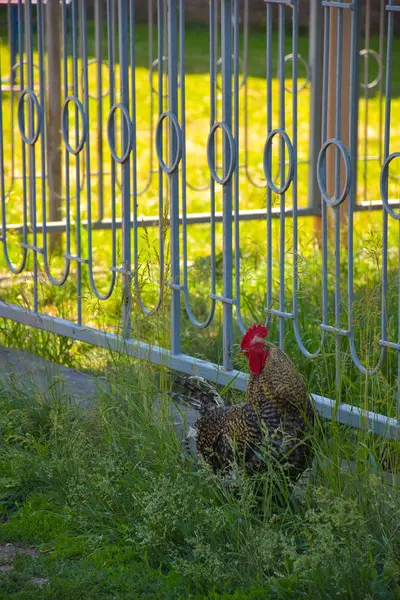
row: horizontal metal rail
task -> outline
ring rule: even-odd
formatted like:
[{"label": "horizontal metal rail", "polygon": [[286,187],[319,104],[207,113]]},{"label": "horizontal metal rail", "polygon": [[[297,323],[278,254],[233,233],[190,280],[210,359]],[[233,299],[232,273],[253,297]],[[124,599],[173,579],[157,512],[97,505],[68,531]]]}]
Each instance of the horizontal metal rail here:
[{"label": "horizontal metal rail", "polygon": [[[268,219],[268,215],[263,210],[241,210],[237,218],[240,221],[260,221]],[[104,218],[100,221],[93,221],[91,227],[94,231],[105,230],[110,230],[114,225],[117,230],[122,228],[122,219],[115,219],[114,224],[111,219]],[[186,216],[186,222],[189,225],[202,224],[209,224],[212,218],[210,213],[193,213]],[[160,221],[159,216],[143,216],[137,219],[137,227],[159,227]],[[382,210],[382,203],[380,199],[375,201],[361,202],[357,205],[356,211],[373,211]],[[66,227],[65,221],[57,221],[55,222],[47,221],[46,226],[46,232],[64,232]],[[310,207],[302,207],[298,209],[298,215],[304,217],[315,216],[315,211]],[[7,224],[7,230],[18,231],[23,231],[24,226],[20,224],[12,224]],[[213,219],[215,223],[223,223],[223,213],[219,211],[214,213]],[[270,218],[279,218],[281,210],[277,208],[272,208]],[[389,200],[388,204],[393,208],[400,209],[400,201],[396,200]],[[293,217],[293,209],[289,207],[285,209],[285,217],[289,218]],[[37,232],[43,233],[43,223],[39,222],[36,225]],[[86,229],[89,221],[82,219],[81,226]],[[169,225],[169,218],[162,218],[164,224]],[[183,221],[183,216],[179,214],[179,224],[181,225]],[[234,213],[232,213],[232,222],[235,218]],[[133,224],[133,220],[131,220],[131,227]]]},{"label": "horizontal metal rail", "polygon": [[[127,354],[136,358],[150,361],[155,364],[186,373],[203,377],[219,385],[229,385],[238,390],[244,391],[247,385],[248,375],[236,370],[227,371],[211,363],[183,354],[173,354],[171,351],[136,340],[126,340],[113,334],[102,332],[93,328],[75,325],[71,329],[71,323],[66,320],[42,314],[36,314],[16,306],[10,305],[0,301],[0,316],[14,321],[59,335],[90,344],[109,350]],[[316,394],[312,394],[315,405],[321,417],[329,420],[333,420],[353,427],[370,431],[375,434],[392,439],[400,439],[400,425],[397,420],[375,412],[363,410],[345,403],[338,403],[328,398]]]}]

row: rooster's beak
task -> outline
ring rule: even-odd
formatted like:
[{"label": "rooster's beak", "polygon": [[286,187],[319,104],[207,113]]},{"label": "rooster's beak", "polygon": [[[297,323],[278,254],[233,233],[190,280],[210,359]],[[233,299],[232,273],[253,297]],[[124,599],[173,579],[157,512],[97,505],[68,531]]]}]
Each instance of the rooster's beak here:
[{"label": "rooster's beak", "polygon": [[237,352],[237,354],[245,353],[243,352],[245,351],[241,348],[239,348]]}]

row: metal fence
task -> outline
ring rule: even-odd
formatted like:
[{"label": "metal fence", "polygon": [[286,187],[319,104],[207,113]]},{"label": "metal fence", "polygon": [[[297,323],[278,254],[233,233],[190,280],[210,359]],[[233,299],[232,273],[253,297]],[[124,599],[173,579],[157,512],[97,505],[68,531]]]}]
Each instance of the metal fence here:
[{"label": "metal fence", "polygon": [[[2,87],[0,99],[0,148],[3,263],[16,277],[24,271],[32,272],[32,305],[29,309],[1,300],[0,316],[104,347],[112,347],[190,373],[194,373],[244,389],[247,377],[233,369],[234,326],[244,332],[241,268],[241,223],[251,221],[266,229],[266,257],[265,313],[267,321],[279,320],[279,344],[284,347],[287,328],[292,327],[300,351],[311,360],[323,350],[327,335],[336,338],[336,372],[339,387],[341,351],[345,342],[359,371],[371,375],[381,368],[388,348],[399,353],[400,342],[388,338],[388,221],[399,221],[398,179],[388,167],[400,152],[390,152],[400,139],[391,109],[394,26],[400,5],[382,1],[379,31],[371,42],[370,0],[346,2],[310,0],[310,25],[305,44],[298,27],[300,4],[297,0],[265,0],[265,31],[262,49],[251,47],[247,0],[209,0],[208,46],[198,56],[200,74],[207,73],[208,101],[202,104],[189,82],[185,0],[149,0],[147,28],[135,23],[135,0],[109,0],[95,3],[95,24],[87,22],[86,0],[7,1],[8,44],[2,46]],[[376,365],[368,370],[358,357],[354,321],[354,215],[360,211],[380,209],[382,217],[382,294],[380,355]],[[321,248],[321,338],[318,351],[310,351],[299,326],[299,222],[304,216],[313,220]],[[209,224],[210,271],[209,310],[203,322],[195,317],[190,301],[189,226]],[[194,328],[208,328],[218,307],[222,307],[222,367],[181,353],[181,320],[184,313]],[[122,285],[122,329],[120,334],[100,330],[84,322],[82,280],[86,270],[92,293],[103,303],[115,295],[119,281]],[[169,350],[140,341],[131,325],[132,301],[151,319],[167,300],[171,306]],[[157,297],[150,308],[141,294],[140,230],[158,227]],[[76,295],[76,318],[67,320],[48,315],[40,308],[40,287],[72,284]],[[362,410],[314,395],[320,413],[359,426],[364,420]],[[109,259],[107,287],[98,284],[94,234],[108,230]],[[399,421],[370,412],[364,415],[375,432],[397,435]],[[329,219],[333,219],[333,314],[329,313]],[[204,131],[202,151],[191,140],[197,105],[203,119],[195,126]],[[216,283],[216,256],[219,239],[222,243],[222,289]],[[250,196],[253,190],[263,200],[258,208],[243,208],[243,193]],[[285,255],[291,254],[292,294],[287,298]],[[261,145],[254,146],[255,128],[261,114],[265,117]],[[265,86],[265,100],[254,106],[252,85]],[[348,269],[345,292],[341,287],[342,254],[346,255]],[[273,248],[273,219],[279,222],[278,255]],[[62,247],[63,267],[52,267],[51,257]],[[249,58],[250,51],[263,56],[264,68]],[[276,284],[272,271],[278,261],[279,267]],[[190,205],[210,207],[190,212]],[[286,241],[288,228],[292,234],[290,249]],[[8,74],[4,70],[4,58],[9,62]],[[345,303],[347,326],[342,324]],[[373,117],[368,108],[374,97]]]}]

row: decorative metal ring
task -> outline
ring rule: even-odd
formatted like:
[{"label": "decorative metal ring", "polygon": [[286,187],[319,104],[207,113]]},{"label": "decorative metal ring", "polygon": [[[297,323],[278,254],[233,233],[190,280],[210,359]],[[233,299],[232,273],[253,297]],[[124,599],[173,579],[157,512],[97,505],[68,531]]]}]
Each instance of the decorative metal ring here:
[{"label": "decorative metal ring", "polygon": [[396,220],[400,220],[400,213],[396,213],[390,205],[388,198],[388,176],[389,166],[392,161],[396,158],[400,158],[400,152],[394,152],[388,156],[385,160],[381,171],[380,180],[380,188],[381,198],[384,205],[385,209],[390,216]]},{"label": "decorative metal ring", "polygon": [[[131,119],[127,107],[121,103],[113,104],[108,117],[107,126],[107,137],[110,150],[112,156],[115,161],[120,164],[124,164],[128,159],[132,149],[133,139],[133,132]],[[115,142],[112,138],[114,123],[114,115],[117,109],[121,110],[128,132],[128,137],[126,147],[122,156],[121,157],[116,154]]]},{"label": "decorative metal ring", "polygon": [[[20,61],[18,61],[11,67],[11,71],[14,76],[19,74],[18,73],[19,68],[20,70],[21,65]],[[40,90],[40,84],[39,82],[35,83],[37,84],[33,83],[33,88],[35,91],[35,84],[36,86],[36,90]],[[35,70],[39,71],[39,66],[37,63],[33,63],[33,70]],[[22,62],[23,66],[28,64],[28,60],[24,59]]]},{"label": "decorative metal ring", "polygon": [[[101,96],[96,96],[98,95],[92,94],[88,91],[88,97],[95,100],[99,100],[99,98],[104,98],[108,96],[110,92],[109,93],[109,89],[105,90],[107,91],[102,92]],[[87,62],[88,70],[89,66],[93,64],[97,64],[98,62],[97,58],[93,58]],[[82,69],[82,76],[81,81],[82,89],[84,89],[84,72]],[[108,67],[108,61],[104,59],[101,62],[102,67],[104,65]]]},{"label": "decorative metal ring", "polygon": [[[286,132],[283,129],[279,128],[271,131],[269,134],[265,143],[263,155],[263,167],[268,186],[271,190],[280,195],[286,192],[290,185],[293,179],[295,166],[294,163],[294,152],[292,144]],[[288,150],[289,158],[289,166],[287,178],[280,187],[275,186],[273,181],[270,167],[272,143],[273,139],[276,135],[280,135],[283,139]]]},{"label": "decorative metal ring", "polygon": [[[309,63],[305,60],[301,54],[297,54],[298,61],[302,63],[304,66],[306,70],[306,77],[305,81],[301,86],[297,88],[297,93],[299,93],[303,91],[307,86],[310,82],[311,78],[310,73],[310,68]],[[285,63],[293,59],[294,54],[290,53],[291,54],[287,54],[284,58]],[[289,93],[293,93],[293,88],[291,88],[285,85],[285,90]],[[279,74],[278,77],[279,79]]]},{"label": "decorative metal ring", "polygon": [[[175,114],[169,111],[168,111],[161,114],[158,120],[155,131],[156,145],[156,151],[159,163],[160,166],[165,173],[169,175],[173,173],[177,168],[182,156],[182,131]],[[165,163],[162,156],[162,124],[166,117],[170,119],[173,125],[175,131],[177,143],[176,152],[174,159],[170,166]]]},{"label": "decorative metal ring", "polygon": [[[239,85],[239,89],[240,89],[245,85],[246,81],[246,76],[247,75],[243,74],[242,79]],[[239,65],[241,66],[242,74],[244,71],[244,65],[243,61],[239,56]],[[221,57],[217,60],[216,64],[217,68],[221,67],[222,63],[222,57]],[[216,82],[216,86],[219,91],[222,91],[222,87],[219,84],[217,79]],[[236,55],[232,55],[232,60],[234,60]],[[232,75],[234,72],[234,67],[232,70]],[[231,93],[234,94],[234,88]]]},{"label": "decorative metal ring", "polygon": [[[42,123],[42,111],[38,99],[34,92],[31,88],[26,88],[22,91],[18,101],[18,124],[21,136],[24,142],[32,147],[35,144],[39,137]],[[27,137],[25,133],[24,112],[24,100],[25,96],[29,96],[32,101],[36,111],[37,119],[37,123],[36,128],[33,133],[31,137]]]},{"label": "decorative metal ring", "polygon": [[[317,162],[317,180],[321,194],[328,205],[332,207],[340,205],[344,201],[348,194],[350,188],[352,175],[352,167],[349,155],[341,140],[334,138],[327,140],[323,145],[318,155]],[[326,166],[326,153],[329,146],[334,145],[340,152],[344,160],[346,175],[346,179],[344,187],[340,196],[336,198],[328,196],[326,188],[326,178],[324,175],[323,170]]]},{"label": "decorative metal ring", "polygon": [[[208,164],[212,177],[217,184],[224,185],[230,180],[236,166],[236,145],[230,128],[226,123],[221,121],[222,122],[216,122],[212,127],[208,136],[207,145],[207,158]],[[228,140],[230,152],[230,161],[225,175],[221,178],[219,177],[213,164],[214,160],[213,156],[215,147],[215,133],[218,128],[221,128],[224,132]]]},{"label": "decorative metal ring", "polygon": [[371,82],[365,83],[361,83],[361,87],[364,89],[372,89],[376,87],[381,80],[382,76],[382,60],[379,54],[375,51],[371,49],[362,49],[360,52],[360,56],[366,57],[370,55],[375,58],[378,65],[378,73],[375,79]]},{"label": "decorative metal ring", "polygon": [[[153,81],[154,73],[159,62],[159,58],[156,58],[152,63],[150,69],[149,75],[150,83],[150,88],[152,93],[157,94],[160,92],[154,88]],[[167,69],[168,67],[168,57],[164,56],[162,58],[163,65],[165,61],[167,64]],[[162,94],[163,99],[168,97],[168,93],[164,94]],[[167,71],[163,71],[163,74],[167,75],[169,71],[165,70]],[[179,83],[178,86],[179,88]]]},{"label": "decorative metal ring", "polygon": [[[83,106],[81,102],[75,95],[71,95],[66,98],[63,105],[62,110],[61,118],[62,126],[62,134],[63,140],[67,149],[70,154],[77,155],[81,152],[83,148],[87,138],[87,117],[84,110]],[[68,121],[68,107],[71,102],[73,102],[76,108],[77,108],[82,120],[82,134],[75,149],[71,146],[69,142]]]}]

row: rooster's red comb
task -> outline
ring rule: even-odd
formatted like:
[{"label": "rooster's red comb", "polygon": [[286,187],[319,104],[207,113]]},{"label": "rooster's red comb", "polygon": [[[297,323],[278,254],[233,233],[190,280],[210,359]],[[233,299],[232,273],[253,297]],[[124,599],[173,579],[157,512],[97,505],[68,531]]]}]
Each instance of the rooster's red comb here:
[{"label": "rooster's red comb", "polygon": [[249,347],[252,341],[256,336],[261,338],[265,338],[268,333],[268,328],[263,325],[254,325],[248,329],[243,337],[240,347],[243,349],[245,349]]}]

